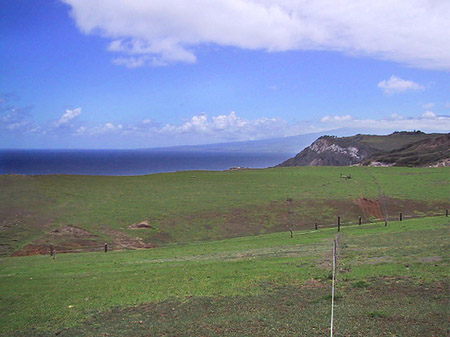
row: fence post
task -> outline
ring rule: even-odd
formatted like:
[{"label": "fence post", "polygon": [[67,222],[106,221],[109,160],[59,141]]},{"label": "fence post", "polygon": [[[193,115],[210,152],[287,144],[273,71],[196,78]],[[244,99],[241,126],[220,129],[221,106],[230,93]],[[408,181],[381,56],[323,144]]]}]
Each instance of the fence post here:
[{"label": "fence post", "polygon": [[388,219],[386,215],[385,222],[385,227],[387,227],[388,223]]},{"label": "fence post", "polygon": [[50,256],[53,256],[53,245],[50,245]]},{"label": "fence post", "polygon": [[399,214],[399,221],[402,221],[403,220],[403,216],[401,211]]},{"label": "fence post", "polygon": [[448,212],[449,214],[448,210],[449,209],[446,209],[445,216],[448,217]]},{"label": "fence post", "polygon": [[340,216],[339,215],[337,220],[338,222],[338,232],[340,232],[341,220]]},{"label": "fence post", "polygon": [[362,223],[362,218],[363,217],[359,216],[358,224],[361,225]]},{"label": "fence post", "polygon": [[318,228],[318,224],[319,223],[315,222],[315,230],[319,229]]},{"label": "fence post", "polygon": [[104,251],[106,254],[108,250],[108,246],[106,242],[104,245]]}]

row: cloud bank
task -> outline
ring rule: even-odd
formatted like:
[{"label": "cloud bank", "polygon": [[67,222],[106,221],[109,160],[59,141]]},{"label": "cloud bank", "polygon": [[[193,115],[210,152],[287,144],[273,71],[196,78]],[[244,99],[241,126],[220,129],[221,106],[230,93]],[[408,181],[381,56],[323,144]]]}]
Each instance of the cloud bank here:
[{"label": "cloud bank", "polygon": [[325,126],[336,128],[349,128],[363,130],[371,130],[401,131],[420,130],[430,132],[441,132],[445,133],[450,132],[450,116],[446,115],[438,115],[432,111],[427,110],[420,116],[410,117],[412,116],[402,116],[398,114],[392,114],[389,118],[379,119],[359,119],[349,115],[341,116],[326,116],[321,119],[321,123]]},{"label": "cloud bank", "polygon": [[399,62],[413,67],[450,70],[450,19],[450,0],[411,0],[405,1],[383,0],[311,0],[192,0],[188,1],[170,0],[60,0],[70,6],[71,14],[81,31],[87,34],[97,34],[109,40],[109,50],[117,54],[114,63],[133,68],[146,65],[165,65],[175,62],[196,63],[195,48],[202,45],[228,46],[246,49],[276,52],[291,50],[331,50],[353,55],[362,55]]},{"label": "cloud bank", "polygon": [[32,107],[21,108],[10,105],[7,100],[0,101],[0,134],[5,137],[9,135],[10,139],[39,137],[47,144],[66,144],[70,147],[78,147],[82,144],[92,144],[88,147],[110,147],[114,144],[135,144],[129,147],[146,147],[216,143],[225,142],[257,140],[291,136],[333,130],[343,128],[355,129],[359,132],[369,132],[373,129],[375,133],[405,130],[420,130],[430,132],[450,132],[450,115],[439,115],[429,109],[425,110],[419,117],[403,116],[396,114],[384,119],[362,119],[354,117],[349,114],[339,115],[328,115],[316,120],[290,123],[281,118],[273,117],[265,117],[254,119],[243,118],[233,111],[228,114],[211,116],[205,113],[195,115],[188,119],[175,124],[160,124],[150,119],[146,119],[133,123],[119,123],[111,121],[93,124],[80,119],[82,108],[68,109],[56,120],[39,125],[32,118]]}]

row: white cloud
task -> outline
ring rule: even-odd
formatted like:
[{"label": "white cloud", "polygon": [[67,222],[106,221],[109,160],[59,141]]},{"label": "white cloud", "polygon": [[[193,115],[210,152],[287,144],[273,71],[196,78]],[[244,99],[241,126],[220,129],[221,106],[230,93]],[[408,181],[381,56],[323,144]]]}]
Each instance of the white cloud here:
[{"label": "white cloud", "polygon": [[440,116],[431,111],[426,111],[419,117],[409,117],[396,114],[391,115],[391,118],[381,119],[363,119],[353,118],[343,119],[339,116],[327,116],[321,119],[322,123],[331,128],[353,128],[362,130],[362,129],[385,130],[389,131],[398,130],[419,130],[431,132],[431,131],[448,132],[450,129],[450,116]]},{"label": "white cloud", "polygon": [[149,146],[157,140],[161,146],[168,145],[199,144],[266,139],[333,130],[341,128],[360,130],[359,132],[390,132],[398,130],[420,130],[428,132],[448,132],[450,128],[450,117],[438,115],[428,110],[420,116],[412,117],[395,114],[383,119],[362,119],[349,115],[329,115],[322,118],[318,121],[313,121],[294,123],[289,123],[281,118],[265,117],[254,119],[247,119],[240,116],[235,112],[210,117],[205,113],[195,115],[182,123],[159,125],[148,119],[135,124],[124,125],[109,122],[98,126],[89,127],[83,126],[78,129],[76,134],[85,136],[104,137],[111,136],[145,140]]},{"label": "white cloud", "polygon": [[387,80],[383,80],[378,83],[378,87],[382,89],[384,93],[389,95],[406,92],[407,91],[417,91],[424,90],[424,87],[419,84],[412,81],[402,79],[394,75],[393,75]]},{"label": "white cloud", "polygon": [[435,103],[434,102],[430,102],[430,103],[425,104],[421,107],[424,109],[430,109],[434,107],[435,105]]},{"label": "white cloud", "polygon": [[322,122],[324,123],[329,122],[340,122],[349,121],[353,119],[353,117],[347,114],[348,115],[340,116],[336,115],[334,116],[330,116],[328,115],[322,118],[321,121]]},{"label": "white cloud", "polygon": [[438,116],[433,112],[429,110],[428,110],[422,114],[422,116],[423,118],[434,119]]},{"label": "white cloud", "polygon": [[110,40],[109,50],[123,55],[114,61],[127,66],[158,65],[174,62],[196,62],[195,47],[204,44],[213,44],[247,49],[272,51],[301,50],[332,50],[354,55],[367,55],[381,59],[386,59],[417,67],[450,70],[450,19],[450,2],[445,0],[413,0],[403,1],[381,0],[317,0],[313,1],[299,0],[193,0],[189,1],[169,0],[61,0],[71,6],[71,13],[81,31],[87,34],[98,34]]},{"label": "white cloud", "polygon": [[281,119],[264,117],[253,120],[244,119],[240,117],[234,111],[227,115],[222,115],[214,116],[210,119],[206,114],[202,114],[194,116],[189,120],[182,124],[178,125],[174,125],[168,124],[157,131],[160,133],[170,135],[178,135],[187,134],[212,137],[219,141],[238,140],[244,140],[261,139],[291,135],[298,133],[298,128],[291,125]]},{"label": "white cloud", "polygon": [[124,128],[122,124],[115,125],[114,123],[108,122],[107,123],[89,128],[85,126],[80,127],[76,132],[78,135],[87,134],[92,136],[93,135],[98,135],[111,133],[115,133],[123,131]]},{"label": "white cloud", "polygon": [[72,110],[68,109],[67,108],[66,113],[63,114],[59,120],[53,123],[53,126],[56,127],[66,126],[69,122],[73,120],[73,119],[81,114],[81,108],[77,108]]}]

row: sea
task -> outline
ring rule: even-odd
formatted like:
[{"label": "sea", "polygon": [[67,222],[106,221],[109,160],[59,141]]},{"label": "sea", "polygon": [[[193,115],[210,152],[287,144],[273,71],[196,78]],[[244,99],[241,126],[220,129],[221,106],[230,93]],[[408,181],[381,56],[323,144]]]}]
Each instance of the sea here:
[{"label": "sea", "polygon": [[237,167],[246,168],[265,168],[274,166],[293,156],[293,153],[269,152],[251,152],[247,153],[219,151],[170,151],[146,149],[138,149],[134,150],[0,150],[0,174],[42,175],[59,174],[82,175],[103,175],[118,176],[139,175],[190,170],[212,170],[219,171]]}]

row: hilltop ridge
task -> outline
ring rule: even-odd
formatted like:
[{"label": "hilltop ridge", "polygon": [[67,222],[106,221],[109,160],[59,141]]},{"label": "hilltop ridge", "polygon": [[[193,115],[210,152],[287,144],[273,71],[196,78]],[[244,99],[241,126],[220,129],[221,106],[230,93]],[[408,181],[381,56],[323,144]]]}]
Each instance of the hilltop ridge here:
[{"label": "hilltop ridge", "polygon": [[429,134],[419,131],[408,132],[404,131],[398,131],[384,136],[358,134],[350,137],[322,136],[295,156],[281,163],[276,167],[299,166],[344,166],[357,165],[380,166],[450,166],[450,134]]}]

